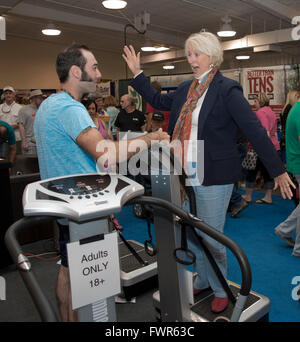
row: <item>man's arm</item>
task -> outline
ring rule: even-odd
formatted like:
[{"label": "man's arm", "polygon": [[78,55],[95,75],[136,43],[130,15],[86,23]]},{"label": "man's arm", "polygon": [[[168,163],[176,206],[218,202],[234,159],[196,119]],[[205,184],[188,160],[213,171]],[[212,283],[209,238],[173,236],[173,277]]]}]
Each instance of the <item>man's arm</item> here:
[{"label": "man's arm", "polygon": [[12,145],[10,145],[9,148],[9,160],[11,164],[14,164],[16,157],[16,150],[17,152],[16,144]]},{"label": "man's arm", "polygon": [[[149,148],[152,141],[156,141],[167,140],[169,143],[169,135],[161,130],[156,131],[134,139],[114,142],[110,140],[104,139],[103,137],[97,129],[92,127],[88,127],[80,133],[76,139],[77,144],[81,147],[88,153],[96,160],[103,156],[111,162],[114,163],[122,162],[130,158],[135,154],[140,151],[140,147]],[[132,151],[129,151],[129,147],[134,147],[134,146],[138,147]],[[96,150],[98,145],[98,151]]]},{"label": "man's arm", "polygon": [[28,147],[26,139],[25,129],[23,123],[20,122],[19,124],[19,128],[20,136],[21,136],[22,146],[23,150],[28,151]]}]

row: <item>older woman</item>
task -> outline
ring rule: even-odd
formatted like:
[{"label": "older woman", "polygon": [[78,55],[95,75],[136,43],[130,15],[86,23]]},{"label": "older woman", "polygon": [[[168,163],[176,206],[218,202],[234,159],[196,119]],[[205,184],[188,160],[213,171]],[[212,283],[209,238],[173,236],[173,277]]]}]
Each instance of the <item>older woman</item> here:
[{"label": "older woman", "polygon": [[[162,110],[170,110],[169,132],[173,139],[189,142],[204,140],[204,176],[201,182],[192,183],[195,192],[197,205],[197,215],[210,225],[219,231],[223,231],[226,213],[234,184],[238,179],[241,170],[240,159],[236,144],[237,131],[239,127],[254,147],[278,186],[279,184],[283,198],[292,196],[289,184],[292,184],[272,144],[265,131],[252,111],[248,101],[244,98],[242,87],[236,82],[223,76],[219,70],[223,57],[222,48],[218,38],[213,34],[206,31],[190,35],[185,44],[185,49],[188,61],[194,74],[194,80],[185,82],[179,85],[175,92],[165,94],[161,94],[154,89],[142,71],[140,65],[140,53],[137,54],[132,46],[125,46],[123,57],[134,75],[134,79],[131,84],[153,107]],[[228,306],[228,297],[199,246],[190,238],[189,246],[196,255],[195,271],[199,274],[194,283],[194,294],[210,286],[214,292],[215,296],[211,305],[212,312],[220,313]],[[226,278],[226,248],[210,238],[203,236],[213,255],[222,273]],[[187,170],[193,163],[193,159],[188,156],[193,150],[189,148],[184,159]]]},{"label": "older woman", "polygon": [[[254,100],[254,106],[256,110],[256,115],[259,120],[266,131],[271,141],[280,156],[280,145],[277,136],[277,121],[275,113],[272,110],[269,105],[269,97],[264,93],[259,93]],[[246,178],[246,192],[242,196],[249,204],[252,200],[252,194],[256,184],[256,176],[259,169],[263,178],[266,191],[264,197],[256,201],[256,203],[261,204],[272,204],[272,190],[274,187],[274,183],[268,172],[261,161],[258,158],[257,166],[255,170],[248,170]]]}]

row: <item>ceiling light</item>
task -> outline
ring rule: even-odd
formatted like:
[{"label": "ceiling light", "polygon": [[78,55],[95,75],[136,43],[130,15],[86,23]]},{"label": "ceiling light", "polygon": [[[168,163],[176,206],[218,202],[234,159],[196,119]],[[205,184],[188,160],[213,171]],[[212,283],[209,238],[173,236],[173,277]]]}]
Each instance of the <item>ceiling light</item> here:
[{"label": "ceiling light", "polygon": [[173,65],[165,65],[164,64],[163,69],[167,70],[171,70],[175,68],[175,66]]},{"label": "ceiling light", "polygon": [[161,47],[156,47],[156,51],[159,52],[167,51],[171,49],[170,48],[163,46],[159,46]]},{"label": "ceiling light", "polygon": [[229,16],[227,15],[223,17],[222,20],[224,24],[221,27],[220,31],[217,32],[217,35],[221,37],[232,37],[236,35],[236,30],[235,32],[230,24],[231,20]]},{"label": "ceiling light", "polygon": [[110,9],[122,9],[126,7],[127,6],[127,2],[122,0],[104,0],[106,1],[102,1],[102,4],[105,8]]},{"label": "ceiling light", "polygon": [[239,55],[235,57],[237,60],[246,60],[250,59],[250,56],[248,55]]},{"label": "ceiling light", "polygon": [[0,15],[0,40],[6,40],[6,22],[4,17]]},{"label": "ceiling light", "polygon": [[57,36],[61,34],[61,31],[53,24],[51,23],[47,25],[45,29],[42,30],[42,32],[44,35],[53,36]]},{"label": "ceiling light", "polygon": [[142,51],[147,52],[152,52],[156,51],[156,49],[148,38],[146,38],[146,40],[144,44],[141,48]]}]

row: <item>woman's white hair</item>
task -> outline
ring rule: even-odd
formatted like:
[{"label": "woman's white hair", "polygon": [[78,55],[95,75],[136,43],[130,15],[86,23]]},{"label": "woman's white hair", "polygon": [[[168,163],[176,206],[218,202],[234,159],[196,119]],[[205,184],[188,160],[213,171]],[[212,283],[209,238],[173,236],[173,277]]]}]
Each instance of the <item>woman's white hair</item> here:
[{"label": "woman's white hair", "polygon": [[185,43],[185,53],[187,57],[190,45],[194,50],[194,51],[199,53],[203,53],[207,55],[211,58],[211,63],[215,66],[219,67],[223,61],[223,49],[221,44],[218,38],[213,34],[209,32],[198,32],[200,33],[195,33],[189,36]]}]

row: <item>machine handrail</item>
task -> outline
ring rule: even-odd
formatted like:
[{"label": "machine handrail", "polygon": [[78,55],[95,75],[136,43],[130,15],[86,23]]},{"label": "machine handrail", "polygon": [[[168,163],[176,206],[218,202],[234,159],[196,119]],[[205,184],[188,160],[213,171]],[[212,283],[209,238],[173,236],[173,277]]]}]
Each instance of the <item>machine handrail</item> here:
[{"label": "machine handrail", "polygon": [[[51,216],[36,216],[34,217],[25,217],[17,221],[9,227],[5,235],[5,243],[12,258],[18,269],[40,315],[42,321],[50,322],[54,322],[58,321],[57,316],[45,294],[39,285],[35,276],[32,270],[31,265],[28,259],[24,254],[18,240],[19,234],[24,230],[34,225],[48,222],[58,218]],[[252,278],[251,273],[251,269],[246,255],[239,245],[229,237],[213,228],[200,219],[169,202],[165,200],[158,198],[146,196],[139,196],[127,202],[126,205],[131,205],[136,203],[141,204],[149,204],[155,207],[158,206],[176,215],[187,224],[203,232],[217,241],[229,248],[235,256],[240,266],[242,277],[241,287],[239,292],[242,296],[247,297],[250,291]]]},{"label": "machine handrail", "polygon": [[15,264],[18,268],[20,274],[32,298],[41,318],[45,322],[57,322],[59,320],[54,310],[39,284],[35,276],[28,258],[24,254],[18,241],[18,237],[22,231],[34,225],[41,224],[57,219],[56,217],[46,216],[37,216],[33,217],[24,217],[12,224],[6,232],[5,237],[5,242],[8,250]]},{"label": "machine handrail", "polygon": [[153,206],[159,206],[176,215],[186,223],[190,226],[194,227],[199,230],[211,237],[225,246],[230,249],[238,261],[241,272],[242,279],[241,286],[239,293],[244,296],[248,296],[251,288],[252,278],[252,274],[250,266],[248,259],[246,255],[240,246],[233,240],[224,234],[212,227],[207,224],[202,220],[187,212],[175,205],[165,200],[158,198],[146,196],[139,196],[127,202],[126,205],[139,204],[149,204]]}]

